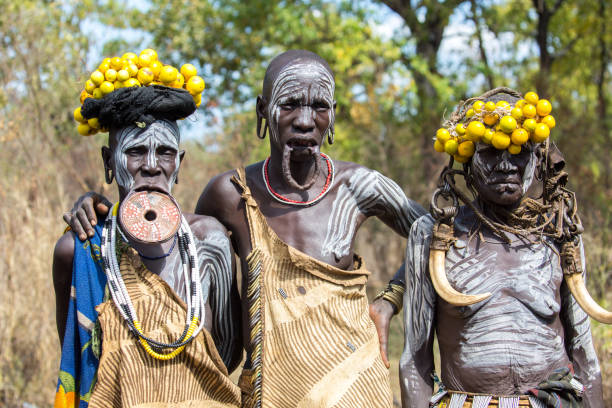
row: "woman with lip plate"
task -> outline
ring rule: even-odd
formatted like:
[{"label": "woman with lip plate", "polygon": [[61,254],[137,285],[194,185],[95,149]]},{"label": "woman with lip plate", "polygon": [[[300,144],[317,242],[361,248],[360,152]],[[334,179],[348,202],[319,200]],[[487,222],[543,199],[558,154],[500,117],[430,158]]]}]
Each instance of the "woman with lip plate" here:
[{"label": "woman with lip plate", "polygon": [[171,194],[185,152],[179,150],[180,136],[176,121],[193,113],[197,105],[187,90],[155,85],[144,87],[123,87],[99,99],[86,98],[80,111],[85,119],[97,118],[101,128],[109,130],[108,147],[101,148],[107,182],[117,181],[119,201],[98,225],[93,236],[81,241],[75,233],[65,233],[58,241],[54,252],[53,273],[57,304],[57,323],[62,349],[59,378],[55,406],[106,407],[240,407],[239,388],[229,380],[228,374],[240,361],[242,352],[232,250],[226,229],[212,217],[181,213]]},{"label": "woman with lip plate", "polygon": [[[566,186],[568,175],[563,171],[564,159],[548,138],[550,130],[555,124],[550,102],[529,91],[524,97],[509,88],[498,88],[463,103],[437,133],[434,148],[453,156],[441,174],[439,186],[432,198],[431,215],[425,215],[414,223],[408,240],[406,261],[405,346],[400,362],[403,407],[465,408],[470,407],[603,407],[600,370],[591,337],[589,317],[612,324],[612,315],[594,303],[583,286],[584,256],[580,236],[582,229],[574,195]],[[434,332],[438,340],[441,363],[441,381],[436,394],[432,397],[435,380],[433,353]],[[537,198],[527,197],[527,190],[535,181],[542,186]],[[455,184],[455,177],[463,177],[473,198]],[[455,161],[462,163],[462,168],[452,167]]]}]

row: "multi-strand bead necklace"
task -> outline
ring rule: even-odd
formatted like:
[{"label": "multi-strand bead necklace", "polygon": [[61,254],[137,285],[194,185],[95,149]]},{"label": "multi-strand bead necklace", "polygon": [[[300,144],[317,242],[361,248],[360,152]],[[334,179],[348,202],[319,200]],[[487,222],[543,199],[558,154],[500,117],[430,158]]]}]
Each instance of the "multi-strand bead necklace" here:
[{"label": "multi-strand bead necklace", "polygon": [[[103,230],[101,247],[103,267],[108,279],[108,286],[114,303],[130,329],[147,353],[158,360],[168,360],[173,358],[183,351],[184,347],[196,337],[203,327],[205,306],[197,260],[197,253],[191,229],[183,216],[177,236],[178,245],[184,276],[187,310],[185,328],[178,340],[172,343],[165,343],[154,340],[146,336],[143,332],[141,324],[133,305],[121,274],[116,252],[118,202],[112,208],[111,216],[106,220]],[[163,349],[173,349],[168,353],[162,353]]]}]

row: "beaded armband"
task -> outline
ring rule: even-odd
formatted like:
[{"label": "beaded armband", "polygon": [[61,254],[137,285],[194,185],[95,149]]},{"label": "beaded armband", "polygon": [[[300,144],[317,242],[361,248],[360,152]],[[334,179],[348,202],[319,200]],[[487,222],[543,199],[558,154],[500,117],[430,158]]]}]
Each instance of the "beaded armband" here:
[{"label": "beaded armband", "polygon": [[394,314],[398,314],[402,308],[403,304],[403,297],[405,290],[403,286],[393,283],[389,283],[386,289],[380,292],[374,299],[374,301],[380,298],[382,298],[388,301],[393,305],[394,309]]}]

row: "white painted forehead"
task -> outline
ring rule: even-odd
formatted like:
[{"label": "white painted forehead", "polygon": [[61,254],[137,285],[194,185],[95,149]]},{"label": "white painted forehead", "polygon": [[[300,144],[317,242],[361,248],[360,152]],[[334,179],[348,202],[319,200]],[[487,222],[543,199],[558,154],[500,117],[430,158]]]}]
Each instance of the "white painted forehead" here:
[{"label": "white painted forehead", "polygon": [[134,126],[129,126],[120,130],[117,139],[119,145],[131,145],[135,143],[139,143],[151,138],[178,146],[180,142],[180,133],[177,125],[174,121],[162,120],[157,120],[144,129]]},{"label": "white painted forehead", "polygon": [[275,86],[292,81],[309,80],[313,80],[329,89],[333,92],[335,85],[333,76],[325,66],[318,62],[309,60],[308,61],[293,63],[287,65],[280,71],[275,81]]}]

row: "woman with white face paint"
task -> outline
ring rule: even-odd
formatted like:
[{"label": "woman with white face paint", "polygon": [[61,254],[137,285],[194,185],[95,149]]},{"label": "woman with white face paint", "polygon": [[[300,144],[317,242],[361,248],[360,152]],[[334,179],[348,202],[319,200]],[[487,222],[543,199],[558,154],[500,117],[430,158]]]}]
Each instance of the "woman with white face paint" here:
[{"label": "woman with white face paint", "polygon": [[[403,407],[429,406],[457,408],[468,407],[581,407],[603,407],[600,371],[591,336],[589,319],[570,291],[576,293],[568,281],[567,259],[572,259],[584,267],[583,248],[579,238],[580,222],[574,215],[565,214],[560,202],[576,204],[566,189],[567,174],[562,171],[564,162],[556,147],[527,141],[516,155],[482,142],[477,142],[474,154],[459,174],[451,165],[443,171],[443,180],[448,189],[441,188],[434,194],[432,215],[423,216],[413,224],[408,241],[406,258],[405,347],[400,362],[400,370]],[[441,362],[441,381],[436,394],[432,396],[435,376],[433,354],[434,332],[437,336]],[[464,196],[454,184],[454,173],[463,175],[470,190],[474,192],[473,200]],[[525,197],[537,175],[543,187],[542,201]],[[496,102],[504,100],[514,106],[518,95],[491,91],[495,95],[479,100]],[[556,232],[564,230],[563,225],[576,234],[570,244],[575,251],[569,255],[563,237]],[[437,197],[443,194],[458,199],[452,207],[437,208]]]},{"label": "woman with white face paint", "polygon": [[[109,146],[101,148],[107,182],[117,181],[119,201],[87,240],[81,240],[71,233],[63,235],[56,245],[53,270],[56,293],[58,333],[63,344],[58,389],[58,406],[66,402],[67,394],[74,392],[80,401],[94,407],[170,406],[177,407],[240,407],[240,392],[227,375],[241,361],[240,320],[233,253],[226,229],[213,217],[181,213],[171,195],[184,154],[179,148],[180,136],[176,120],[190,115],[196,109],[192,97],[186,91],[162,87],[122,88],[99,100],[87,99],[81,110],[85,118],[98,117],[102,127],[109,129]],[[78,383],[80,389],[69,389]]]}]

